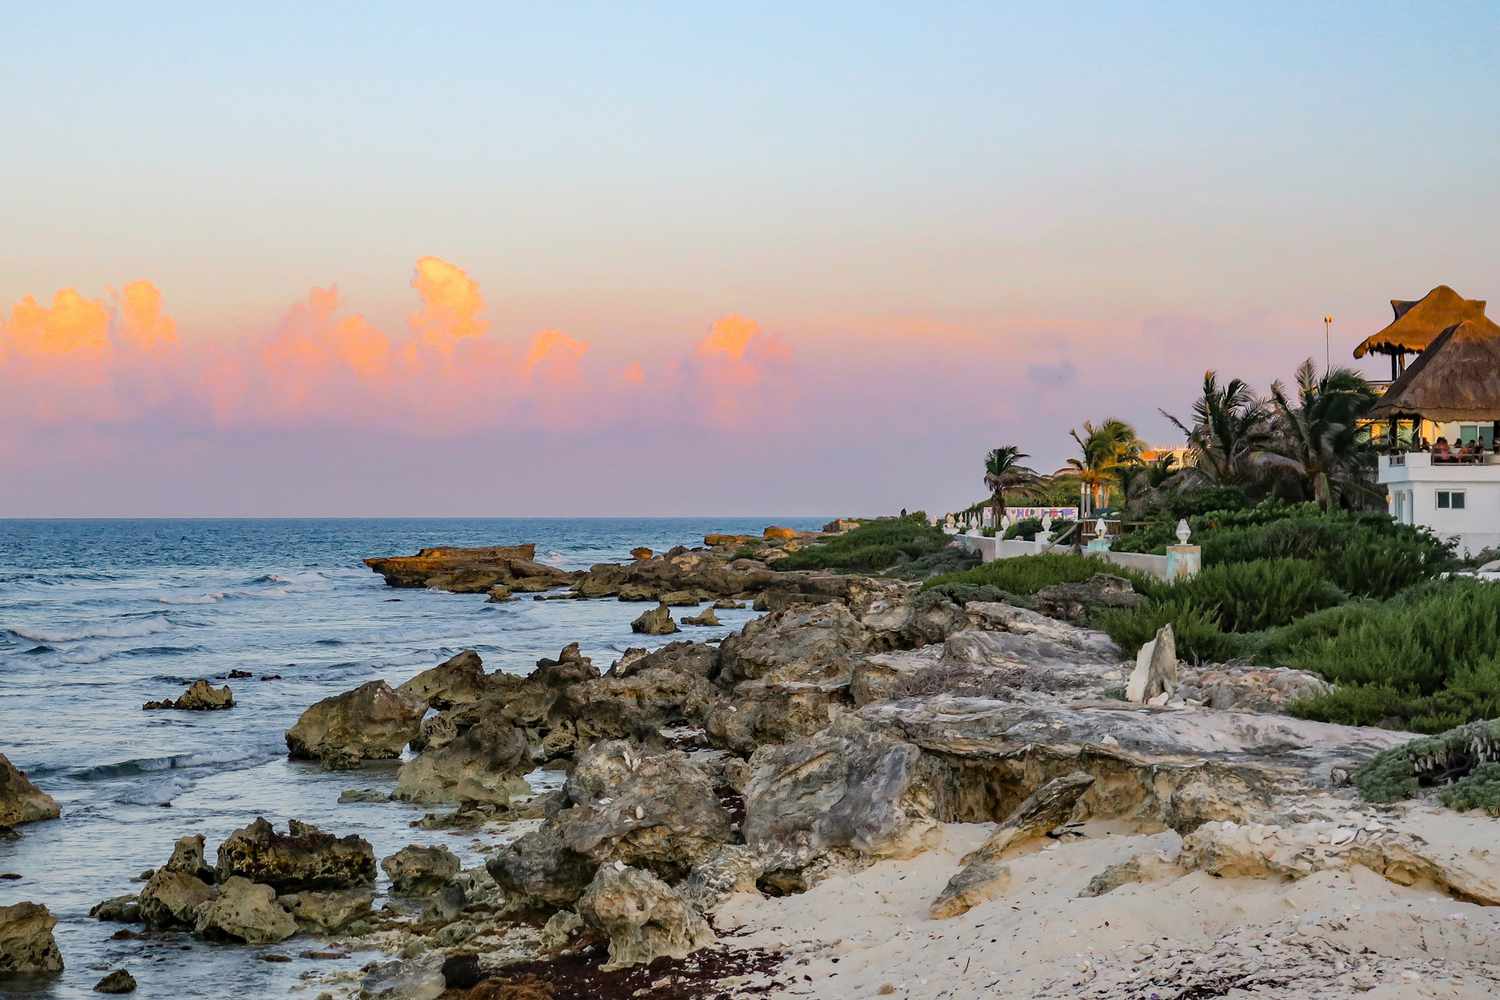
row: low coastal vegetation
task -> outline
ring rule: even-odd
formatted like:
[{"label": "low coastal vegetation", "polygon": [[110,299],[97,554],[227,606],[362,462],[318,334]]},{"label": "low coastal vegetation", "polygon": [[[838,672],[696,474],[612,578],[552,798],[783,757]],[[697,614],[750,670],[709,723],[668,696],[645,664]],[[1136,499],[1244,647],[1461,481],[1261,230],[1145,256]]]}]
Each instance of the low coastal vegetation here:
[{"label": "low coastal vegetation", "polygon": [[925,513],[919,512],[908,516],[880,518],[863,521],[860,526],[844,533],[810,543],[773,563],[772,567],[780,571],[817,570],[867,572],[906,571],[920,576],[959,563],[974,561],[950,547],[950,538],[939,528],[930,523]]}]

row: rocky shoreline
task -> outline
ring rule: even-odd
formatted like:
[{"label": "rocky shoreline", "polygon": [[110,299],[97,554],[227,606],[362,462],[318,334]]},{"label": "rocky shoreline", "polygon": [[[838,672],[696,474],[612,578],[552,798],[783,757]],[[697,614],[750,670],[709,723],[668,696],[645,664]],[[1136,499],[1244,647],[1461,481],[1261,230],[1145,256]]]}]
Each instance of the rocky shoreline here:
[{"label": "rocky shoreline", "polygon": [[[1350,777],[1375,755],[1407,743],[1410,734],[1309,722],[1279,714],[1289,697],[1321,681],[1294,670],[1175,663],[1167,639],[1138,665],[1074,618],[1118,592],[1108,578],[1038,602],[1060,618],[996,602],[958,603],[899,580],[828,572],[776,572],[774,562],[817,539],[774,528],[761,536],[711,536],[706,543],[569,574],[535,562],[532,546],[444,549],[366,560],[391,586],[655,603],[643,632],[660,636],[723,603],[750,603],[764,614],[719,643],[685,640],[628,652],[603,670],[572,644],[524,676],[490,672],[467,650],[395,686],[377,680],[311,705],[285,735],[289,755],[338,772],[401,758],[392,797],[432,808],[423,826],[466,830],[486,845],[484,865],[466,869],[447,849],[413,845],[379,860],[368,842],[294,822],[284,834],[257,817],[218,845],[210,865],[203,836],[188,834],[135,893],[100,902],[96,918],[230,942],[275,945],[301,935],[307,954],[377,954],[357,975],[329,973],[311,987],[335,998],[815,997],[1132,996],[1309,995],[1478,996],[1500,984],[1485,941],[1500,929],[1500,862],[1489,857],[1495,820],[1416,801],[1376,805],[1360,800]],[[62,967],[44,907],[0,908],[0,973],[52,974]],[[55,818],[57,805],[0,757],[0,827]],[[560,790],[534,795],[524,777],[539,766],[567,772]],[[377,871],[390,879],[391,899],[376,908]]]}]

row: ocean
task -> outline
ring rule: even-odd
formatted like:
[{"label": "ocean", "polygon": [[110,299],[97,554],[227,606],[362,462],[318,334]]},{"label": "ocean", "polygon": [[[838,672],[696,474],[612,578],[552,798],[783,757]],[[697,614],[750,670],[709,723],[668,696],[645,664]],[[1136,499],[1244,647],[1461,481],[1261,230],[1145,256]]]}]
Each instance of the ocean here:
[{"label": "ocean", "polygon": [[[699,544],[707,531],[758,532],[769,523],[815,529],[825,518],[591,519],[200,519],[0,520],[0,750],[63,807],[61,820],[22,826],[20,840],[0,842],[0,873],[20,874],[20,880],[0,880],[0,906],[28,899],[45,904],[60,921],[55,933],[68,968],[59,979],[37,984],[0,983],[0,994],[84,999],[107,970],[125,966],[141,984],[138,996],[211,997],[314,996],[325,987],[305,976],[357,967],[381,955],[367,951],[336,962],[297,957],[318,942],[304,936],[267,948],[208,944],[182,934],[154,935],[146,941],[111,941],[119,925],[95,922],[86,912],[102,899],[140,889],[133,877],[166,861],[178,836],[204,833],[211,863],[218,840],[261,815],[281,828],[292,818],[368,838],[381,858],[410,843],[447,845],[471,865],[482,860],[472,835],[412,828],[427,809],[392,803],[338,804],[344,788],[393,788],[394,765],[331,773],[285,758],[284,732],[308,705],[378,677],[396,684],[468,647],[479,651],[487,669],[523,673],[575,640],[602,670],[628,647],[721,636],[741,627],[752,612],[719,612],[724,627],[659,638],[634,635],[628,626],[643,606],[609,600],[488,603],[484,596],[392,589],[359,562],[365,556],[412,553],[422,546],[536,543],[539,560],[570,569],[627,559],[630,548]],[[223,712],[142,711],[146,700],[177,697],[196,677],[223,684],[230,670],[250,671],[255,678],[230,681],[237,707]],[[544,788],[559,776],[538,772],[533,784]],[[265,953],[292,956],[292,962],[264,962]]]}]

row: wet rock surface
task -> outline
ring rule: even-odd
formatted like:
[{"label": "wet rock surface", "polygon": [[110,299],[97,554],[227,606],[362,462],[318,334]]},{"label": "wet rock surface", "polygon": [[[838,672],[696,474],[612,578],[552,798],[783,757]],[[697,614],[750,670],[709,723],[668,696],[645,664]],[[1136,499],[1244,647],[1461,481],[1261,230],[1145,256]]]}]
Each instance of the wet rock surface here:
[{"label": "wet rock surface", "polygon": [[0,829],[15,827],[22,824],[57,818],[60,814],[59,806],[52,797],[38,788],[2,754],[0,754]]},{"label": "wet rock surface", "polygon": [[52,933],[57,921],[45,906],[28,901],[0,907],[0,976],[13,975],[55,975],[64,969],[63,958]]},{"label": "wet rock surface", "polygon": [[304,712],[285,737],[290,757],[317,760],[329,768],[349,768],[367,760],[395,759],[419,734],[425,705],[402,696],[385,682],[377,680],[318,702]]},{"label": "wet rock surface", "polygon": [[415,556],[372,557],[364,560],[365,564],[383,577],[390,587],[441,589],[457,593],[483,593],[498,585],[521,591],[544,590],[569,584],[574,579],[572,574],[535,561],[535,545],[527,544],[512,546],[476,547],[433,547],[421,549]]},{"label": "wet rock surface", "polygon": [[374,852],[368,841],[353,835],[338,837],[296,820],[290,821],[287,834],[278,833],[265,818],[257,818],[253,823],[229,835],[218,847],[216,873],[220,883],[237,876],[273,887],[277,892],[358,888],[373,882],[377,873]]},{"label": "wet rock surface", "polygon": [[193,682],[183,694],[174,700],[170,699],[146,702],[142,706],[144,710],[213,711],[231,709],[235,703],[231,690],[227,685],[215,689],[207,680],[200,679]]}]

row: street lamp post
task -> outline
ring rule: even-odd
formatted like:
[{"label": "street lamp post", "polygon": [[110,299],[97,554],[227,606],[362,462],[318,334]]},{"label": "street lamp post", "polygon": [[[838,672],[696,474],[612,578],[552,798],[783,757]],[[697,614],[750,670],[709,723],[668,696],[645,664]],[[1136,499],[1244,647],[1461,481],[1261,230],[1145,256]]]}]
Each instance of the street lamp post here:
[{"label": "street lamp post", "polygon": [[1331,366],[1331,349],[1330,345],[1331,335],[1331,325],[1335,318],[1330,314],[1325,314],[1323,320],[1325,327],[1325,375]]}]

